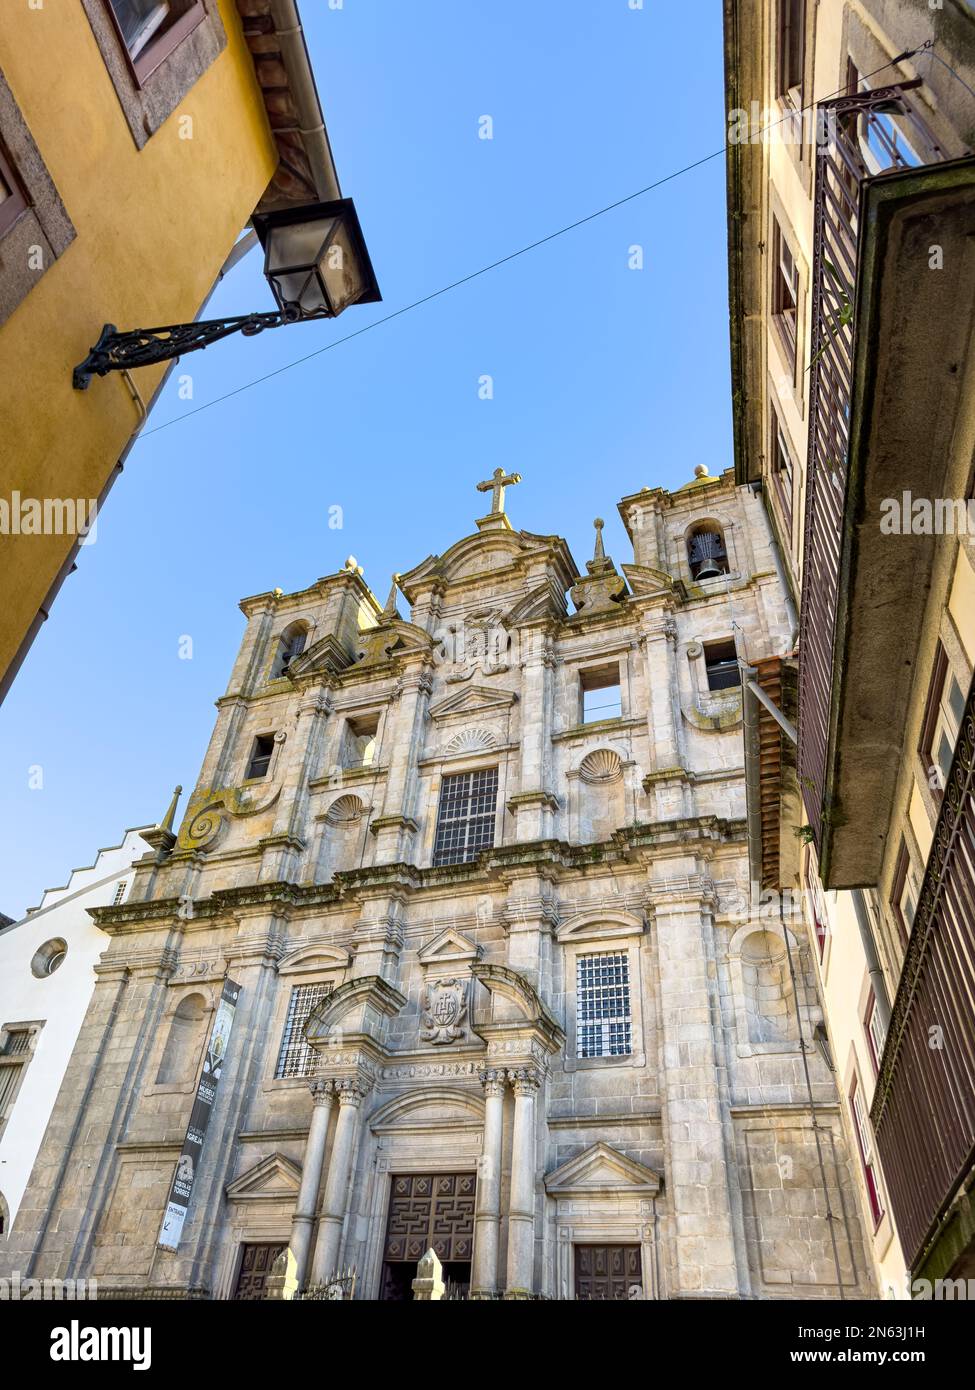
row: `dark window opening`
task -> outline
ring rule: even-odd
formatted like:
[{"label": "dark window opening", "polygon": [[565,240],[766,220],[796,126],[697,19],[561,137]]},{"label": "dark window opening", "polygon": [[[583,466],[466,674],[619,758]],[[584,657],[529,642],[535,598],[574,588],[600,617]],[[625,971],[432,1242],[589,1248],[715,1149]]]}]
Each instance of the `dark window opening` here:
[{"label": "dark window opening", "polygon": [[495,818],[498,782],[498,767],[444,777],[441,786],[433,862],[434,866],[473,862],[482,849],[493,847],[495,838]]},{"label": "dark window opening", "polygon": [[728,639],[704,644],[704,649],[708,686],[711,691],[719,691],[740,686],[741,680],[735,645],[733,639]]},{"label": "dark window opening", "polygon": [[776,90],[778,96],[792,96],[798,108],[802,105],[801,94],[805,47],[805,0],[779,0],[777,20],[777,61]]},{"label": "dark window opening", "polygon": [[602,667],[580,671],[580,686],[582,694],[582,723],[621,718],[622,714],[620,672],[618,662]]},{"label": "dark window opening", "polygon": [[267,775],[274,747],[274,736],[270,734],[255,737],[254,746],[246,775],[247,780],[263,778]]}]

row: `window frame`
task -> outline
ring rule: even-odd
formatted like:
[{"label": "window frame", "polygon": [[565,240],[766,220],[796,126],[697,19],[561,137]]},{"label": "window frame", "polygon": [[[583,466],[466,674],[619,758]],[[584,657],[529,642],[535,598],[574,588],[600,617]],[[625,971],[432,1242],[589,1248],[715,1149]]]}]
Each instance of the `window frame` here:
[{"label": "window frame", "polygon": [[[462,769],[441,775],[438,791],[432,854],[432,867],[448,867],[476,863],[482,852],[495,848],[498,843],[498,794],[500,790],[500,766],[496,761],[487,766]],[[464,817],[445,816],[445,789],[448,783],[458,782],[462,779],[482,777],[494,773],[493,803],[490,813],[486,811]],[[465,842],[465,855],[461,859],[442,857],[446,846],[441,847],[441,829],[450,824],[465,823],[469,826],[473,821],[490,821],[490,842],[473,846],[473,854],[467,853],[472,847]],[[467,799],[469,803],[474,794],[473,783]]]},{"label": "window frame", "polygon": [[123,37],[120,23],[110,0],[80,0],[136,147],[141,150],[184,99],[228,44],[228,37],[219,12],[219,0],[191,0],[190,7],[156,38],[133,60]]},{"label": "window frame", "polygon": [[[966,699],[964,687],[953,667],[943,643],[939,639],[931,676],[917,749],[926,783],[936,804],[941,803],[962,726]],[[937,752],[940,741],[946,738],[950,745],[947,769],[942,766]],[[952,686],[957,688],[961,701],[961,710],[958,714],[951,705],[950,694]],[[937,769],[941,781],[935,787],[931,782],[931,773]]]},{"label": "window frame", "polygon": [[[580,950],[575,957],[575,1056],[577,1061],[604,1059],[615,1061],[633,1056],[633,1012],[629,952],[625,947],[616,949],[595,947],[587,951]],[[625,1010],[613,1015],[608,1014],[582,1020],[581,1000],[591,995],[593,1000],[610,985],[597,982],[584,986],[581,976],[586,962],[604,962],[621,961],[623,977],[619,982],[620,989],[625,992]],[[613,1027],[625,1029],[626,1048],[621,1051],[583,1051],[583,1030],[596,1027],[600,1029],[600,1046],[605,1042],[612,1046],[612,1031]]]},{"label": "window frame", "polygon": [[[646,1028],[652,1024],[653,1012],[652,994],[649,990],[645,1001],[643,973],[648,960],[642,948],[646,934],[646,925],[624,919],[624,914],[600,911],[589,914],[583,922],[569,921],[556,930],[556,940],[561,947],[562,995],[566,1040],[563,1052],[563,1070],[567,1073],[611,1067],[643,1067],[647,1066],[646,1043]],[[631,1050],[628,1054],[587,1057],[578,1057],[577,961],[580,956],[607,955],[624,952],[628,959]]]},{"label": "window frame", "polygon": [[[799,263],[793,245],[774,210],[770,215],[772,220],[771,258],[770,318],[775,325],[787,363],[794,375],[798,364],[800,283]],[[783,248],[787,251],[792,270],[791,280],[783,271],[782,260]],[[791,317],[786,305],[783,289],[791,296]]]},{"label": "window frame", "polygon": [[878,1172],[875,1166],[875,1153],[873,1137],[870,1129],[869,1110],[862,1098],[862,1088],[858,1073],[854,1071],[848,1094],[848,1102],[861,1165],[861,1172],[866,1189],[873,1223],[873,1235],[877,1232],[886,1214],[886,1206]]},{"label": "window frame", "polygon": [[207,19],[207,10],[203,0],[189,0],[188,8],[149,40],[144,48],[133,58],[124,37],[120,21],[112,0],[104,0],[132,75],[138,87],[142,88],[145,83],[190,34]]},{"label": "window frame", "polygon": [[[921,891],[923,887],[923,872],[919,875],[915,862],[906,838],[902,836],[888,902],[893,914],[903,949],[907,947],[920,902]],[[909,886],[914,890],[914,912],[909,922],[905,915],[902,907],[905,889]]]},{"label": "window frame", "polygon": [[[734,690],[741,691],[741,676],[734,636],[727,638],[717,638],[702,642],[702,653],[708,694],[719,695]],[[712,671],[718,671],[718,668],[728,668],[733,665],[736,679],[732,682],[713,686],[711,680]],[[719,648],[723,650],[730,649],[734,656],[709,662],[709,649],[712,653]]]},{"label": "window frame", "polygon": [[2,239],[28,209],[30,205],[17,171],[10,158],[2,139],[0,139],[0,178],[10,191],[10,196],[0,203],[0,239]]},{"label": "window frame", "polygon": [[797,470],[789,439],[774,400],[770,400],[769,471],[775,494],[779,501],[786,530],[789,549],[794,553],[793,537],[795,509],[794,501]]},{"label": "window frame", "polygon": [[[272,1082],[306,1082],[314,1073],[315,1052],[303,1038],[295,1040],[293,1019],[297,1011],[293,1007],[297,992],[301,990],[320,990],[319,995],[311,1000],[299,1026],[303,1028],[313,1010],[334,992],[337,983],[334,978],[291,981],[289,991],[285,997],[284,1014],[280,1029],[278,1048],[274,1054],[271,1076]],[[300,1071],[285,1071],[288,1050],[295,1048],[299,1050],[308,1069]]]},{"label": "window frame", "polygon": [[[33,1059],[43,1022],[35,1020],[7,1022],[0,1027],[0,1073],[16,1071],[15,1079],[0,1101],[0,1140],[4,1136],[21,1092],[30,1064]],[[15,1051],[10,1048],[10,1038],[24,1036],[24,1045]]]},{"label": "window frame", "polygon": [[[251,749],[245,767],[245,774],[242,780],[246,783],[269,780],[277,749],[276,736],[273,731],[252,735]],[[269,741],[271,750],[265,755],[257,751],[262,741]],[[263,772],[257,773],[253,771],[255,763],[262,761],[266,762]]]},{"label": "window frame", "polygon": [[[578,671],[578,688],[579,696],[578,725],[591,725],[610,720],[618,720],[623,718],[623,681],[620,661],[616,660],[597,665],[583,666]],[[614,714],[600,714],[595,718],[587,718],[586,696],[593,693],[597,694],[606,690],[614,690],[618,692],[618,701],[613,701],[604,706],[599,706],[599,710],[614,708],[618,704],[618,712]]]},{"label": "window frame", "polygon": [[[787,101],[794,107],[801,110],[804,82],[806,47],[806,25],[807,9],[805,0],[778,0],[776,8],[776,48],[775,79],[776,97],[781,101]],[[788,77],[798,77],[795,81],[789,82]],[[798,102],[793,95],[798,89]]]},{"label": "window frame", "polygon": [[11,196],[0,205],[0,327],[8,319],[75,239],[76,231],[13,93],[0,68],[0,160],[4,181],[12,190]]},{"label": "window frame", "polygon": [[880,1065],[886,1040],[887,1032],[880,1020],[875,993],[872,986],[869,991],[866,1007],[863,1016],[863,1026],[875,1076],[879,1076]]}]

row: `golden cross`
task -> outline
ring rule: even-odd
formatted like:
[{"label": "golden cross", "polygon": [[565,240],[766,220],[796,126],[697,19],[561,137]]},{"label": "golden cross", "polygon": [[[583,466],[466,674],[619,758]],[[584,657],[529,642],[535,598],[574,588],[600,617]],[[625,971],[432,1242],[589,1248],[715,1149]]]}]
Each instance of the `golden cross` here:
[{"label": "golden cross", "polygon": [[491,479],[477,483],[476,487],[479,492],[493,491],[491,515],[504,514],[504,490],[506,486],[515,485],[522,481],[521,475],[517,473],[505,475],[504,470],[498,466],[494,471]]}]

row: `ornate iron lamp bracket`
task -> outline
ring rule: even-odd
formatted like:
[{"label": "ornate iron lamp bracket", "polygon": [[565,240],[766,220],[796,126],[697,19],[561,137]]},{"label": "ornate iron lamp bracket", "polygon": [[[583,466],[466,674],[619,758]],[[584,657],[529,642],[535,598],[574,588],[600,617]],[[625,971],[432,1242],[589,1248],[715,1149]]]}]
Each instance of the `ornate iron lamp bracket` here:
[{"label": "ornate iron lamp bracket", "polygon": [[84,361],[73,369],[73,387],[78,390],[86,390],[93,375],[104,376],[110,372],[146,366],[177,358],[186,353],[202,349],[237,332],[253,336],[265,330],[301,320],[322,317],[326,315],[303,315],[296,305],[283,309],[191,323],[120,332],[111,323],[104,326],[98,340]]}]

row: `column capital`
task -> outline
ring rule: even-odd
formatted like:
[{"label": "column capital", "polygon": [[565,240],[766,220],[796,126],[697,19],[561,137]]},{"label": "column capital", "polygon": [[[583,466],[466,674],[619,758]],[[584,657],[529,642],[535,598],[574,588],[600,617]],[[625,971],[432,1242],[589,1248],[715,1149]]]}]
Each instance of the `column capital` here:
[{"label": "column capital", "polygon": [[336,1093],[334,1080],[330,1078],[319,1078],[310,1083],[310,1090],[315,1106],[330,1105],[334,1102]]},{"label": "column capital", "polygon": [[542,1077],[540,1069],[532,1065],[507,1069],[507,1079],[513,1090],[516,1097],[523,1096],[533,1096],[540,1086]]},{"label": "column capital", "polygon": [[338,1097],[340,1105],[358,1108],[371,1089],[371,1083],[359,1078],[340,1078],[333,1081],[335,1093]]},{"label": "column capital", "polygon": [[507,1083],[507,1073],[504,1068],[482,1067],[479,1072],[479,1079],[484,1090],[486,1098],[495,1098],[503,1096]]}]

